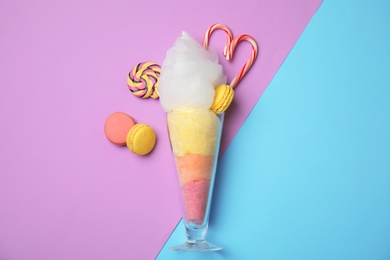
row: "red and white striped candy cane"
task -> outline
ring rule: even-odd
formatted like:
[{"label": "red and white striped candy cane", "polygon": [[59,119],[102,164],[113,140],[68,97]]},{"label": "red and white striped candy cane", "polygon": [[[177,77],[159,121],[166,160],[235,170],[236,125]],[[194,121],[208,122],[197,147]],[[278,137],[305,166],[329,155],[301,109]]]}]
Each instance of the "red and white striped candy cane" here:
[{"label": "red and white striped candy cane", "polygon": [[249,35],[244,34],[242,35],[237,37],[232,40],[229,50],[227,54],[227,60],[231,60],[235,49],[238,43],[242,41],[246,41],[250,43],[252,47],[251,55],[246,63],[239,72],[234,78],[231,82],[230,85],[233,89],[235,87],[248,71],[251,67],[256,59],[258,52],[258,47],[256,41]]},{"label": "red and white striped candy cane", "polygon": [[233,39],[232,32],[228,26],[218,23],[209,27],[204,36],[203,43],[203,47],[207,50],[210,36],[215,30],[220,29],[225,31],[228,37],[224,49],[223,54],[229,62],[233,58],[233,54],[237,45],[242,41],[248,41],[252,46],[252,50],[251,55],[246,63],[239,72],[233,79],[230,84],[230,87],[234,88],[245,75],[253,64],[257,56],[258,52],[258,47],[256,41],[250,35],[244,34]]},{"label": "red and white striped candy cane", "polygon": [[208,43],[212,33],[216,30],[220,29],[225,31],[228,37],[227,38],[224,50],[223,51],[223,55],[227,58],[225,59],[229,60],[228,56],[229,48],[233,38],[230,28],[225,25],[218,23],[216,23],[209,27],[204,36],[203,41],[203,46],[206,50],[208,47]]}]

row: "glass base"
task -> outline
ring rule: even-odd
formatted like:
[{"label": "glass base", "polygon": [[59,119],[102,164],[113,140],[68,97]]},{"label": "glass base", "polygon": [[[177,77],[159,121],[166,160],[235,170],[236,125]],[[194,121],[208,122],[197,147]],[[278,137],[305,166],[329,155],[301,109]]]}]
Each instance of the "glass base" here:
[{"label": "glass base", "polygon": [[218,251],[223,249],[223,247],[213,245],[205,241],[204,242],[192,243],[187,242],[181,245],[179,245],[168,249],[175,251],[186,252],[201,252]]}]

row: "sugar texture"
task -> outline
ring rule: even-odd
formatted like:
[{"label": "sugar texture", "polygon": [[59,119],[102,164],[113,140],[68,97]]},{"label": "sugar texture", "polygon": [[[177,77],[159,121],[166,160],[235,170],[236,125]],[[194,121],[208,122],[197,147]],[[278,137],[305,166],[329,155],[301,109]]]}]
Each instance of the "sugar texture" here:
[{"label": "sugar texture", "polygon": [[198,181],[193,181],[183,186],[182,189],[184,204],[185,215],[186,221],[196,223],[194,224],[201,225],[204,221],[207,207],[208,199],[210,188],[210,180],[200,180]]}]

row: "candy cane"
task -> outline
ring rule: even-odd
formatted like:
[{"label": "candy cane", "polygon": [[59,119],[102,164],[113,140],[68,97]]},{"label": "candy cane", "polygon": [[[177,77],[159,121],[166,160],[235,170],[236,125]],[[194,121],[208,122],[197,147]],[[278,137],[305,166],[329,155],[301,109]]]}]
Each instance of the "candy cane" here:
[{"label": "candy cane", "polygon": [[228,37],[224,49],[223,54],[229,62],[233,58],[233,54],[235,50],[238,43],[242,41],[248,41],[252,46],[252,50],[251,55],[246,63],[239,72],[233,79],[230,84],[233,89],[245,75],[253,64],[257,56],[258,52],[258,47],[256,41],[250,35],[244,34],[233,39],[232,33],[229,27],[225,25],[217,23],[209,27],[204,36],[203,43],[203,47],[207,50],[210,36],[215,30],[220,29],[224,30]]},{"label": "candy cane", "polygon": [[252,50],[251,55],[246,63],[239,72],[234,78],[231,82],[230,85],[233,89],[235,87],[248,71],[251,67],[256,59],[258,52],[258,47],[256,41],[251,36],[244,34],[233,39],[230,46],[227,59],[230,60],[232,59],[232,56],[236,47],[239,42],[244,41],[248,41],[252,46]]},{"label": "candy cane", "polygon": [[227,38],[225,46],[223,51],[223,55],[225,56],[228,61],[229,59],[229,54],[228,56],[229,48],[233,38],[231,30],[225,25],[218,23],[209,27],[204,36],[203,42],[203,46],[206,50],[208,47],[208,45],[209,39],[212,33],[216,30],[220,29],[225,31],[228,37]]}]

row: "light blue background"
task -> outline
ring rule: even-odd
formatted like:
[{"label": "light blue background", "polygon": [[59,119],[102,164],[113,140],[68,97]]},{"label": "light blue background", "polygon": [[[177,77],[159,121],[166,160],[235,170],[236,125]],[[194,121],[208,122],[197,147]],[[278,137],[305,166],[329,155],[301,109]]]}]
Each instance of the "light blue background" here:
[{"label": "light blue background", "polygon": [[325,0],[294,47],[219,163],[208,237],[208,241],[225,247],[224,251],[209,253],[181,253],[173,252],[167,249],[185,241],[184,230],[180,223],[156,259],[168,259],[294,259],[355,260],[359,259],[380,260],[390,259],[390,45],[390,1],[329,1]]}]

